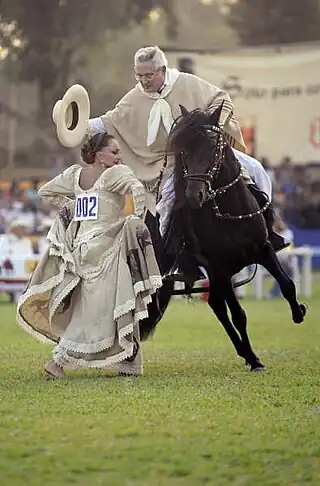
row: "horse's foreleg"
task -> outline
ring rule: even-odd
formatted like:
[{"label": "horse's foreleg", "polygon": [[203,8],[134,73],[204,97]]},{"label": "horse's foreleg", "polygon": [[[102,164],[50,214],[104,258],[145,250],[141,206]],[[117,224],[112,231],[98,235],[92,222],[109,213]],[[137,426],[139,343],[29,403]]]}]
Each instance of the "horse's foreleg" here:
[{"label": "horse's foreleg", "polygon": [[240,304],[236,296],[233,288],[231,282],[226,291],[226,301],[228,306],[231,313],[233,325],[237,330],[241,336],[242,342],[246,349],[246,364],[250,365],[252,371],[261,371],[264,369],[264,365],[260,361],[252,349],[248,334],[247,333],[247,318],[246,314],[244,310]]},{"label": "horse's foreleg", "polygon": [[294,283],[290,277],[286,274],[281,265],[279,261],[275,252],[270,244],[266,244],[264,248],[262,257],[258,263],[262,265],[275,279],[278,283],[280,287],[281,292],[283,296],[288,302],[292,312],[292,318],[294,323],[302,323],[306,314],[307,310],[306,305],[298,303],[296,295],[296,288]]},{"label": "horse's foreleg", "polygon": [[227,308],[223,291],[221,285],[215,285],[212,279],[209,278],[210,284],[209,296],[208,303],[218,319],[220,321],[228,335],[234,346],[238,355],[243,358],[247,360],[247,356],[245,351],[245,347],[242,342],[240,338],[228,316]]}]

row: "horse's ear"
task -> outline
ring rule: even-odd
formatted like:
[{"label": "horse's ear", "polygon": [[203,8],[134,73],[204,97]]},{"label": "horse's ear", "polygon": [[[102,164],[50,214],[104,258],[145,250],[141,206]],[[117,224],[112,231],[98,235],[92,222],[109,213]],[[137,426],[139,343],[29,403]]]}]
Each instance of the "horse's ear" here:
[{"label": "horse's ear", "polygon": [[223,107],[224,103],[224,101],[222,101],[220,105],[215,111],[211,113],[210,118],[210,120],[213,126],[219,126],[219,123]]},{"label": "horse's ear", "polygon": [[188,110],[183,105],[179,104],[179,105],[181,112],[182,116],[185,116],[189,114]]}]

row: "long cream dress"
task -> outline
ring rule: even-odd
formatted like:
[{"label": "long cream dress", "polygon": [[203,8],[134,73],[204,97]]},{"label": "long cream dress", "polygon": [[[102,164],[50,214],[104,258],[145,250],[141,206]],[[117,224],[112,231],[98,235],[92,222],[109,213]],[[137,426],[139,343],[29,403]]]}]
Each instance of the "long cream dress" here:
[{"label": "long cream dress", "polygon": [[[144,210],[144,188],[127,166],[118,165],[104,171],[90,190],[85,191],[78,186],[82,166],[74,165],[46,184],[39,191],[40,196],[47,198],[61,209],[47,236],[49,248],[42,257],[18,303],[17,320],[22,327],[40,340],[56,343],[53,353],[53,360],[59,365],[65,367],[77,367],[112,368],[115,364],[118,371],[135,374],[142,374],[141,352],[139,341],[138,321],[148,316],[147,305],[151,301],[151,296],[162,283],[149,232],[141,218],[135,215],[124,216],[125,194],[132,193],[136,215],[142,215]],[[89,197],[94,196],[98,201],[96,219],[75,221],[75,198],[85,195]]]}]

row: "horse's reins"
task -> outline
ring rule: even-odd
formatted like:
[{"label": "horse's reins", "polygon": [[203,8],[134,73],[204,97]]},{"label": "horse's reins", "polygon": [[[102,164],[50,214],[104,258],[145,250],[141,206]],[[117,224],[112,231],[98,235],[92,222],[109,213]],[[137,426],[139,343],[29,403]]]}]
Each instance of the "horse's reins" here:
[{"label": "horse's reins", "polygon": [[164,159],[164,161],[161,168],[160,173],[154,188],[154,192],[156,195],[156,203],[158,203],[160,198],[160,187],[163,179],[164,173],[166,169],[168,163],[168,159],[167,154],[165,154]]}]

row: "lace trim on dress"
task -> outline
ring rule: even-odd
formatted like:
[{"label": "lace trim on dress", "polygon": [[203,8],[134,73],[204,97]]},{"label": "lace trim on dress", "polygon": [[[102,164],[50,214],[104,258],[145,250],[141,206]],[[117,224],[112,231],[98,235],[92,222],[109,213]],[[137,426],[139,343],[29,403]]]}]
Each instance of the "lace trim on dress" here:
[{"label": "lace trim on dress", "polygon": [[28,325],[21,315],[19,311],[20,307],[30,298],[35,295],[45,293],[49,291],[53,288],[57,286],[63,281],[65,273],[65,268],[66,267],[62,266],[58,274],[46,281],[46,282],[39,285],[34,285],[28,289],[25,293],[20,296],[18,304],[17,315],[17,319],[18,323],[23,329],[41,342],[46,343],[48,342],[53,343],[54,341],[48,338]]},{"label": "lace trim on dress", "polygon": [[134,204],[134,212],[137,216],[142,217],[144,213],[145,207],[145,190],[142,184],[138,183],[140,184],[133,185],[132,188],[132,193]]},{"label": "lace trim on dress", "polygon": [[117,368],[118,372],[119,373],[127,375],[137,376],[141,376],[143,373],[143,367],[140,359],[140,362],[136,363],[130,363],[127,361],[123,361],[119,363]]},{"label": "lace trim on dress", "polygon": [[[155,293],[157,289],[162,286],[162,280],[161,276],[150,276],[148,280],[138,282],[133,286],[134,292],[136,297],[143,292],[146,291],[150,292],[150,294],[142,298],[143,303],[146,307],[150,303],[152,299],[151,295]],[[126,302],[126,303],[116,307],[114,311],[114,319],[117,320],[121,317],[130,312],[135,310],[136,304],[135,298],[131,300]],[[148,312],[146,309],[145,311],[135,312],[134,315],[134,322],[137,323],[141,320],[148,317]]]},{"label": "lace trim on dress", "polygon": [[[78,345],[75,343],[70,345],[62,338],[58,345],[55,348],[53,352],[53,359],[58,365],[66,367],[78,367],[101,368],[108,368],[132,356],[134,349],[134,344],[125,338],[128,334],[132,334],[134,330],[133,322],[129,324],[129,325],[119,331],[119,344],[123,349],[123,351],[113,356],[100,360],[89,361],[83,358],[76,358],[69,355],[67,351],[79,352]],[[90,354],[96,351],[91,351],[83,354]],[[98,352],[107,349],[99,349]]]},{"label": "lace trim on dress", "polygon": [[19,326],[25,331],[40,342],[44,344],[46,344],[51,343],[49,344],[55,343],[54,341],[50,339],[46,336],[36,331],[26,323],[18,311],[16,316],[16,320]]},{"label": "lace trim on dress", "polygon": [[49,317],[50,321],[51,321],[56,311],[65,298],[70,294],[73,289],[77,286],[80,281],[80,280],[79,276],[74,276],[72,280],[63,289],[54,299],[52,299],[50,308],[49,313]]},{"label": "lace trim on dress", "polygon": [[64,250],[64,244],[59,242],[54,233],[51,233],[51,229],[48,234],[47,239],[50,245],[49,250],[49,254],[50,256],[54,256],[62,258],[64,262],[69,264],[68,268],[74,268],[74,263],[73,259],[63,252]]},{"label": "lace trim on dress", "polygon": [[109,348],[114,344],[114,337],[105,338],[100,341],[93,343],[85,343],[87,344],[71,341],[62,337],[60,341],[58,346],[65,350],[70,351],[75,353],[88,354],[95,354],[104,351]]},{"label": "lace trim on dress", "polygon": [[135,284],[134,285],[134,291],[136,296],[140,293],[147,290],[147,291],[151,290],[152,292],[153,293],[162,286],[162,277],[159,275],[152,275],[150,276],[149,276],[148,280],[140,281]]},{"label": "lace trim on dress", "polygon": [[[63,338],[59,342],[54,351],[53,356],[54,361],[59,365],[77,367],[104,368],[108,368],[132,356],[133,352],[133,343],[128,341],[125,337],[134,332],[134,326],[141,320],[148,317],[148,310],[146,309],[135,313],[136,302],[134,298],[117,307],[114,311],[114,320],[118,320],[129,312],[133,312],[133,321],[126,327],[119,331],[119,344],[123,349],[123,351],[114,356],[109,357],[102,360],[97,360],[89,361],[83,358],[76,358],[69,355],[68,351],[84,354],[93,354],[101,352],[112,346],[114,342],[114,338],[107,338],[96,343],[86,344],[78,343],[74,343]],[[134,286],[134,292],[136,296],[147,289],[153,293],[162,285],[162,281],[161,276],[151,276],[147,281],[139,282]],[[125,371],[121,366],[121,371],[133,374],[140,374],[141,370],[140,366],[136,370],[133,366],[128,366]],[[148,295],[142,299],[146,307],[151,301],[151,295]]]}]

